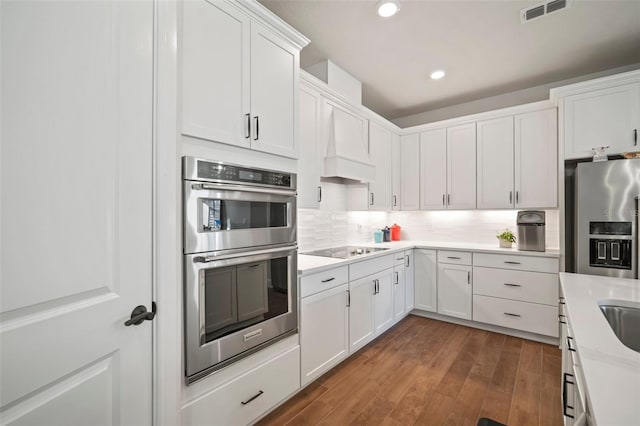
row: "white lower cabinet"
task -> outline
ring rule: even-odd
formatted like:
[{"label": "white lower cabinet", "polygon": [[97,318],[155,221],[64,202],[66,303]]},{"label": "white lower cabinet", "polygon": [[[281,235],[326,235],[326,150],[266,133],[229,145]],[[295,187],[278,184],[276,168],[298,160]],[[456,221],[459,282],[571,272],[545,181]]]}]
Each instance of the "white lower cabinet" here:
[{"label": "white lower cabinet", "polygon": [[376,290],[376,283],[372,277],[365,277],[349,283],[350,300],[349,305],[349,353],[353,353],[359,349],[374,338],[374,294]]},{"label": "white lower cabinet", "polygon": [[314,380],[347,357],[349,353],[349,285],[346,283],[341,285],[301,299],[300,312],[301,375],[302,386]]},{"label": "white lower cabinet", "polygon": [[413,310],[415,306],[415,263],[414,250],[406,250],[405,253],[405,311],[406,315]]},{"label": "white lower cabinet", "polygon": [[404,254],[402,257],[403,261],[401,264],[393,266],[393,306],[394,304],[393,313],[394,323],[399,321],[405,316],[406,308],[406,289],[407,291],[404,258]]},{"label": "white lower cabinet", "polygon": [[437,312],[442,314],[470,320],[472,319],[472,285],[471,276],[472,266],[438,263],[438,283]]},{"label": "white lower cabinet", "polygon": [[391,269],[388,269],[374,276],[377,281],[377,290],[374,296],[374,324],[375,336],[377,336],[391,327],[394,323],[394,308],[393,297],[394,293],[393,274]]},{"label": "white lower cabinet", "polygon": [[557,337],[558,333],[558,328],[557,319],[558,311],[557,306],[552,306],[514,300],[478,295],[473,295],[473,319],[476,321],[544,335]]},{"label": "white lower cabinet", "polygon": [[236,377],[205,394],[183,408],[182,423],[186,425],[208,425],[212,424],[237,425],[250,424],[293,393],[300,387],[299,369],[300,365],[300,346],[296,346],[290,349]]},{"label": "white lower cabinet", "polygon": [[415,276],[414,280],[415,296],[415,308],[420,310],[432,312],[437,312],[437,274],[436,251],[424,249],[414,249],[414,258],[415,262],[414,269]]}]

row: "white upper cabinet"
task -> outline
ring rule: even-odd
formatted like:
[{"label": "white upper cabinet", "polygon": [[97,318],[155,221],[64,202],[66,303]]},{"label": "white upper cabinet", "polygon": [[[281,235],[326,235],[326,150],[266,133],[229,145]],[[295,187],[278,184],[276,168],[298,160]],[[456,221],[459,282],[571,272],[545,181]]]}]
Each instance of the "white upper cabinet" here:
[{"label": "white upper cabinet", "polygon": [[370,160],[375,168],[375,180],[369,184],[369,210],[391,210],[392,205],[391,182],[392,150],[392,133],[388,130],[373,121],[369,121],[369,152]]},{"label": "white upper cabinet", "polygon": [[250,117],[250,47],[251,23],[249,18],[229,5],[222,2],[210,3],[203,0],[183,2],[182,49],[182,133],[190,136],[249,148],[251,144],[248,126]]},{"label": "white upper cabinet", "polygon": [[521,114],[514,116],[515,126],[515,195],[514,199],[516,208],[555,208],[558,204],[558,177],[557,112],[556,107],[544,110]]},{"label": "white upper cabinet", "polygon": [[454,127],[447,128],[447,207],[451,209],[474,209],[476,206],[476,130],[475,123],[471,123]]},{"label": "white upper cabinet", "polygon": [[297,91],[299,56],[299,51],[267,28],[252,22],[251,33],[251,145],[252,149],[289,157],[297,158],[298,152],[295,135],[295,112],[297,108]]},{"label": "white upper cabinet", "polygon": [[322,191],[320,178],[321,174],[323,156],[321,150],[319,136],[319,129],[321,101],[320,94],[307,86],[301,84],[299,94],[299,124],[300,144],[297,180],[298,190],[297,207],[302,208],[318,208],[322,199]]},{"label": "white upper cabinet", "polygon": [[401,192],[402,188],[401,179],[401,157],[400,136],[393,132],[391,145],[392,149],[392,189],[392,210],[401,210]]},{"label": "white upper cabinet", "polygon": [[593,154],[591,149],[595,147],[610,146],[606,153],[613,154],[638,150],[638,131],[640,131],[640,81],[623,84],[619,84],[569,95],[563,98],[565,158],[569,159],[589,157]]},{"label": "white upper cabinet", "polygon": [[184,2],[182,29],[182,133],[189,136],[267,152],[297,159],[296,127],[299,48],[256,22],[229,3],[198,0]]},{"label": "white upper cabinet", "polygon": [[515,199],[514,182],[514,123],[513,116],[509,116],[495,119],[477,122],[477,208],[513,208]]},{"label": "white upper cabinet", "polygon": [[401,135],[400,142],[401,172],[401,195],[400,200],[401,210],[418,210],[420,207],[420,151],[419,134]]},{"label": "white upper cabinet", "polygon": [[446,209],[447,183],[447,134],[446,129],[438,129],[420,133],[420,152],[421,200],[421,209]]}]

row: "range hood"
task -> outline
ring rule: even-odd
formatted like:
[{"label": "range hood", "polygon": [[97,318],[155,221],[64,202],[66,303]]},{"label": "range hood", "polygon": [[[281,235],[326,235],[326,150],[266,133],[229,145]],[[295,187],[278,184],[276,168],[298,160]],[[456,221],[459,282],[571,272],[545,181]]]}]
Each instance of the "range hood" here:
[{"label": "range hood", "polygon": [[367,121],[335,105],[328,105],[330,110],[327,151],[324,161],[324,172],[323,177],[333,177],[364,182],[373,182],[375,177],[375,168],[369,161],[367,134]]}]

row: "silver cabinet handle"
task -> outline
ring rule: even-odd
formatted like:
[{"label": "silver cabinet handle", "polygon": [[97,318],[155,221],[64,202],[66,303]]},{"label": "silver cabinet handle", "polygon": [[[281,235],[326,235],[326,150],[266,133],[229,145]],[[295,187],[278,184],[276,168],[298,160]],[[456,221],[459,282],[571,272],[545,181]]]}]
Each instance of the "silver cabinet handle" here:
[{"label": "silver cabinet handle", "polygon": [[261,389],[257,394],[246,400],[241,402],[242,405],[246,405],[248,404],[259,397],[264,393]]},{"label": "silver cabinet handle", "polygon": [[567,324],[567,322],[562,318],[566,318],[566,316],[562,314],[559,314],[558,317],[559,323],[562,324]]},{"label": "silver cabinet handle", "polygon": [[350,307],[351,301],[350,294],[350,290],[346,290],[347,294],[347,305],[345,306]]},{"label": "silver cabinet handle", "polygon": [[329,282],[335,280],[335,277],[333,277],[320,281],[323,283]]},{"label": "silver cabinet handle", "polygon": [[470,271],[468,271],[468,284],[471,284],[470,277]]},{"label": "silver cabinet handle", "polygon": [[370,205],[373,205],[374,203],[374,194],[372,191],[370,194]]},{"label": "silver cabinet handle", "polygon": [[638,139],[637,136],[637,129],[634,129],[634,146],[637,146]]},{"label": "silver cabinet handle", "polygon": [[521,285],[519,284],[508,283],[504,283],[505,286],[514,287],[521,287]]},{"label": "silver cabinet handle", "polygon": [[516,314],[505,312],[504,315],[514,317],[521,317],[521,315],[517,314]]},{"label": "silver cabinet handle", "polygon": [[317,202],[321,202],[322,200],[322,188],[323,187],[319,186],[316,188],[318,189],[318,193]]},{"label": "silver cabinet handle", "polygon": [[512,204],[513,202],[513,191],[510,191],[509,194],[509,203]]},{"label": "silver cabinet handle", "polygon": [[406,267],[409,267],[410,265],[410,256],[408,255],[405,256],[406,263]]},{"label": "silver cabinet handle", "polygon": [[374,290],[373,294],[376,295],[377,293],[377,280],[374,279],[373,282],[374,286]]},{"label": "silver cabinet handle", "polygon": [[516,191],[516,195],[515,200],[516,200],[516,204],[519,204],[519,191]]},{"label": "silver cabinet handle", "polygon": [[245,139],[249,139],[251,135],[251,118],[249,113],[247,113],[246,115],[245,113],[246,122],[246,126]]},{"label": "silver cabinet handle", "polygon": [[573,337],[567,336],[567,348],[569,351],[576,352],[576,349],[572,347],[571,342],[573,339]]},{"label": "silver cabinet handle", "polygon": [[396,258],[397,261],[403,260],[405,258],[403,257],[399,257],[401,258]]},{"label": "silver cabinet handle", "polygon": [[504,261],[505,264],[509,264],[518,265],[522,264],[520,262],[510,261]]},{"label": "silver cabinet handle", "polygon": [[395,283],[393,284],[398,285],[399,283],[399,273],[397,272],[395,272]]},{"label": "silver cabinet handle", "polygon": [[442,198],[442,202],[443,206],[446,206],[445,201],[445,194],[443,194]]},{"label": "silver cabinet handle", "polygon": [[447,206],[450,206],[450,194],[447,194]]},{"label": "silver cabinet handle", "polygon": [[455,256],[447,256],[448,259],[452,259],[459,260],[462,258]]},{"label": "silver cabinet handle", "polygon": [[397,206],[397,199],[396,195],[393,195],[392,198],[393,202],[393,206]]},{"label": "silver cabinet handle", "polygon": [[255,136],[253,140],[256,141],[259,139],[259,116],[255,116],[254,118],[255,124]]}]

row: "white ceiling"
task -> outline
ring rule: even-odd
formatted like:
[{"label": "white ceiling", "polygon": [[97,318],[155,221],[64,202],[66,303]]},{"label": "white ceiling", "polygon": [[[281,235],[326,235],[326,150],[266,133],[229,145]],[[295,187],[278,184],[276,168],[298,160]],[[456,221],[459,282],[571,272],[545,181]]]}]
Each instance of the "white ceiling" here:
[{"label": "white ceiling", "polygon": [[[363,83],[363,104],[387,118],[392,119],[539,85],[546,84],[616,67],[640,62],[640,0],[573,0],[570,7],[524,24],[520,23],[519,10],[541,3],[537,1],[507,0],[500,1],[474,0],[401,0],[401,9],[396,16],[384,19],[376,14],[376,0],[259,0],[263,4],[312,40],[302,52],[300,65],[304,68],[329,58]],[[446,77],[439,81],[430,81],[429,74],[439,67],[447,71]]]}]

